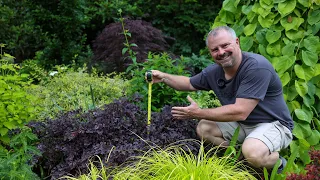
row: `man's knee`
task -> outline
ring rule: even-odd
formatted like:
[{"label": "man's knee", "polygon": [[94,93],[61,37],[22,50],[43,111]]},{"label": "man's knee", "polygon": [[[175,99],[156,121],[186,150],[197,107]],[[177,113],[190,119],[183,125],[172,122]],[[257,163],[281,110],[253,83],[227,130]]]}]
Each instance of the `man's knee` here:
[{"label": "man's knee", "polygon": [[261,141],[257,139],[250,138],[245,140],[242,146],[242,152],[246,160],[255,167],[264,167],[267,161],[267,156],[269,156],[270,152],[268,147]]},{"label": "man's knee", "polygon": [[209,137],[207,136],[222,137],[222,134],[219,128],[216,124],[215,122],[206,120],[201,120],[198,124],[196,130],[197,133],[200,138],[206,139]]}]

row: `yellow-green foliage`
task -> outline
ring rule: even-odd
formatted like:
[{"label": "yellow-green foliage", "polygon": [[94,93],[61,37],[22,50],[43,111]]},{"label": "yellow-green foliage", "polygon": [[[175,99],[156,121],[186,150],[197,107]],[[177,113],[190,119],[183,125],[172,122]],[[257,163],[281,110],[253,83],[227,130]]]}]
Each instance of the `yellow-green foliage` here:
[{"label": "yellow-green foliage", "polygon": [[202,180],[225,179],[232,180],[247,179],[257,179],[247,171],[244,165],[239,162],[235,164],[229,156],[220,157],[210,155],[214,149],[206,153],[204,151],[203,143],[200,148],[198,156],[193,155],[192,152],[184,147],[174,146],[164,150],[156,151],[151,150],[143,156],[142,156],[138,162],[125,168],[114,176],[114,179],[121,180],[155,180],[164,179],[187,180]]},{"label": "yellow-green foliage", "polygon": [[7,60],[3,60],[0,55],[0,145],[1,141],[6,144],[9,143],[8,131],[14,129],[21,127],[27,122],[33,119],[35,114],[39,111],[39,106],[32,106],[30,102],[34,101],[35,97],[25,92],[25,88],[29,87],[31,83],[28,79],[28,75],[24,74],[18,74],[18,66],[13,64],[9,64]]},{"label": "yellow-green foliage", "polygon": [[73,177],[62,177],[71,180],[92,180],[98,177],[104,180],[111,178],[115,180],[157,180],[161,179],[172,180],[209,180],[224,179],[232,180],[247,179],[245,180],[257,179],[250,173],[256,173],[245,166],[241,162],[235,163],[232,161],[232,157],[227,156],[221,157],[216,157],[217,148],[213,148],[207,152],[204,151],[203,143],[201,143],[199,153],[197,156],[193,155],[191,151],[186,146],[182,145],[170,146],[164,150],[152,149],[146,152],[144,156],[135,158],[135,162],[127,162],[129,166],[120,167],[113,169],[108,168],[100,161],[101,170],[91,162],[89,164],[89,173],[81,175],[77,178]]},{"label": "yellow-green foliage", "polygon": [[100,107],[111,102],[116,99],[125,95],[128,84],[126,80],[122,79],[121,75],[114,75],[111,79],[111,75],[101,76],[95,75],[97,74],[90,75],[83,70],[75,71],[65,68],[61,68],[57,70],[59,71],[49,73],[53,77],[47,81],[47,83],[38,85],[28,89],[29,93],[37,96],[38,100],[33,103],[41,105],[44,109],[38,117],[39,120],[43,118],[49,117],[53,118],[57,116],[59,112],[81,109],[85,111],[96,107]]},{"label": "yellow-green foliage", "polygon": [[210,91],[200,91],[192,92],[189,94],[196,103],[197,101],[198,106],[201,108],[209,108],[220,107],[221,105],[220,101],[217,98],[214,92],[212,90]]}]

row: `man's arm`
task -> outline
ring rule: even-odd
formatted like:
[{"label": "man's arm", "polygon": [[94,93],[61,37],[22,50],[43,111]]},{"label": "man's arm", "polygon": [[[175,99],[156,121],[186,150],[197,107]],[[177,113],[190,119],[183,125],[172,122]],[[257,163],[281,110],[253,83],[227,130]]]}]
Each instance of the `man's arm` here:
[{"label": "man's arm", "polygon": [[190,82],[190,78],[185,76],[171,75],[173,74],[164,73],[160,71],[156,70],[152,70],[152,80],[155,84],[156,83],[162,82],[174,89],[181,91],[194,91],[198,90],[196,89],[192,86]]},{"label": "man's arm", "polygon": [[192,103],[188,106],[186,107],[173,107],[171,112],[173,116],[177,119],[189,119],[187,118],[203,119],[221,122],[240,121],[244,121],[249,115],[253,110],[255,108],[259,101],[258,99],[254,99],[236,98],[236,100],[235,104],[226,105],[219,107],[216,108],[200,109],[196,103],[189,97],[188,96],[188,100]]}]

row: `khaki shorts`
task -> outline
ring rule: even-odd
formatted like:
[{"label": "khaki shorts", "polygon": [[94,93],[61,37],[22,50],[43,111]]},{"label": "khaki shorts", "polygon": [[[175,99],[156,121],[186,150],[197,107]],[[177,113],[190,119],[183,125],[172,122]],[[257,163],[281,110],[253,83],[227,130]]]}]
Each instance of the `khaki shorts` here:
[{"label": "khaki shorts", "polygon": [[240,129],[238,138],[238,142],[241,143],[247,138],[253,138],[261,140],[265,145],[269,148],[270,152],[280,151],[280,150],[285,148],[289,145],[292,140],[292,134],[290,130],[286,127],[282,125],[279,121],[273,121],[275,122],[267,123],[261,123],[250,125],[246,125],[236,122],[216,122],[216,123],[221,131],[225,140],[229,142],[230,142],[235,130],[240,125]]}]

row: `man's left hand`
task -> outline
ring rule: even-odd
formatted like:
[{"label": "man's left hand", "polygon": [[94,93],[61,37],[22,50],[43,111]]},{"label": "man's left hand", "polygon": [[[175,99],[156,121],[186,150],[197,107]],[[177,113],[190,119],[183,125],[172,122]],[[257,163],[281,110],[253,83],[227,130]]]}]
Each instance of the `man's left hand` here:
[{"label": "man's left hand", "polygon": [[185,119],[196,118],[196,112],[200,109],[196,102],[189,96],[187,98],[188,100],[191,104],[189,106],[185,107],[172,107],[171,113],[175,119]]}]

